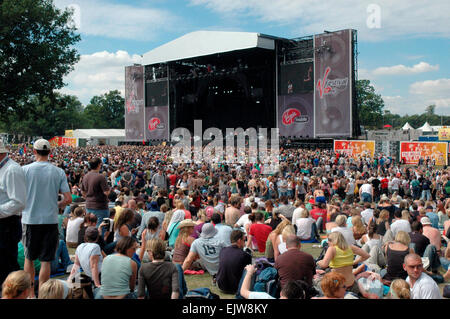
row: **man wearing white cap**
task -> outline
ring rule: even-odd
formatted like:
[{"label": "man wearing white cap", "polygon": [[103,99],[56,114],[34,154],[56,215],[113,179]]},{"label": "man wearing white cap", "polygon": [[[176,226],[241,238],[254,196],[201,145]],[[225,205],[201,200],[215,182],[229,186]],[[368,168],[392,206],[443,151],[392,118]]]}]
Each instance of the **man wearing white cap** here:
[{"label": "man wearing white cap", "polygon": [[[34,142],[33,150],[36,160],[35,162],[22,167],[25,177],[27,189],[27,194],[26,203],[22,218],[23,230],[22,239],[24,246],[25,259],[24,270],[30,274],[33,285],[35,275],[34,264],[34,260],[39,259],[41,263],[41,267],[39,277],[39,287],[49,279],[51,270],[51,262],[55,257],[59,237],[58,228],[58,211],[72,202],[70,190],[65,173],[63,170],[50,163],[48,159],[51,148],[50,143],[44,139],[40,139]],[[59,201],[59,193],[63,193],[63,199]],[[34,297],[34,289],[32,289],[30,297]]]},{"label": "man wearing white cap", "polygon": [[20,241],[22,232],[21,227],[21,212],[25,206],[26,198],[26,193],[25,176],[19,164],[8,157],[8,151],[0,138],[0,286],[11,271],[15,271],[20,269],[17,261],[18,243]]}]

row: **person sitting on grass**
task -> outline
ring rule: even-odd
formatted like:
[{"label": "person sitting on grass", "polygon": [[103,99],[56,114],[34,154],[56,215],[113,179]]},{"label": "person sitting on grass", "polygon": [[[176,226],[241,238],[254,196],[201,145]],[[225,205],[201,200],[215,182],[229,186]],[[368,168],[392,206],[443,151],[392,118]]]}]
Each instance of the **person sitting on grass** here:
[{"label": "person sitting on grass", "polygon": [[219,267],[217,275],[217,284],[220,289],[226,293],[233,294],[237,293],[238,286],[244,269],[246,265],[250,264],[252,260],[252,256],[243,250],[245,246],[245,233],[242,231],[237,229],[232,231],[230,236],[231,246],[225,247],[221,250],[219,257]]},{"label": "person sitting on grass", "polygon": [[[281,290],[280,295],[280,299],[309,299],[313,296],[313,292],[309,286],[303,281],[299,280],[293,281],[288,282]],[[269,294],[265,292],[261,292],[251,291],[251,284],[252,278],[256,271],[256,266],[250,264],[245,267],[246,272],[240,291],[241,296],[245,299],[276,299]]]},{"label": "person sitting on grass", "polygon": [[31,287],[31,282],[29,273],[22,270],[18,270],[10,273],[9,274],[3,283],[2,288],[2,299],[27,299],[30,293]]},{"label": "person sitting on grass", "polygon": [[340,273],[336,272],[330,272],[325,274],[320,282],[320,286],[324,295],[325,296],[319,297],[314,297],[311,299],[343,299],[347,291],[347,286],[345,285],[346,277]]},{"label": "person sitting on grass", "polygon": [[[370,257],[368,253],[362,249],[354,245],[349,245],[342,234],[342,233],[336,231],[328,234],[328,248],[323,259],[317,262],[317,266],[323,269],[330,267],[333,271],[341,273],[345,278],[345,285],[347,290],[367,298],[374,297],[360,289],[360,288],[357,282],[352,268]],[[353,256],[358,255],[356,259]]]},{"label": "person sitting on grass", "polygon": [[193,241],[188,255],[185,260],[182,266],[183,272],[189,269],[194,261],[199,258],[199,263],[203,269],[207,270],[209,274],[213,276],[213,285],[216,282],[215,277],[218,271],[219,267],[219,258],[220,252],[222,248],[226,247],[225,243],[216,237],[218,232],[212,223],[206,223],[203,227],[199,238]]},{"label": "person sitting on grass", "polygon": [[146,245],[149,256],[152,262],[142,264],[141,268],[139,269],[138,282],[138,299],[178,299],[179,293],[179,283],[178,276],[179,276],[177,268],[172,262],[163,260],[165,259],[166,243],[158,238],[147,241]]}]

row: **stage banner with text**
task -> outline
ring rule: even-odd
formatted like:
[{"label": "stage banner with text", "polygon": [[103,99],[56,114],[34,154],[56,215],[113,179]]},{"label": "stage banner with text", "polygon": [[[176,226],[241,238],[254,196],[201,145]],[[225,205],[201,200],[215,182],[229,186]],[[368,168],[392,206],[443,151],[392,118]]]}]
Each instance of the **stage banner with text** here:
[{"label": "stage banner with text", "polygon": [[369,156],[373,158],[375,153],[375,141],[371,140],[334,140],[334,151],[341,154],[346,154],[351,157],[355,158],[359,157],[364,156],[364,157]]},{"label": "stage banner with text", "polygon": [[314,36],[314,58],[315,62],[314,71],[314,79],[315,83],[314,96],[314,105],[315,137],[352,137],[352,70],[352,34],[351,30],[341,30],[341,31],[326,33]]},{"label": "stage banner with text", "polygon": [[153,107],[145,107],[146,132],[146,140],[148,139],[169,140],[169,106],[155,106]]},{"label": "stage banner with text", "polygon": [[419,159],[424,159],[422,160],[431,159],[437,166],[447,165],[448,159],[448,142],[400,142],[400,160],[407,164],[417,165],[419,163]]},{"label": "stage banner with text", "polygon": [[144,66],[129,66],[125,68],[125,133],[127,141],[143,141],[145,137],[145,118],[144,95]]}]

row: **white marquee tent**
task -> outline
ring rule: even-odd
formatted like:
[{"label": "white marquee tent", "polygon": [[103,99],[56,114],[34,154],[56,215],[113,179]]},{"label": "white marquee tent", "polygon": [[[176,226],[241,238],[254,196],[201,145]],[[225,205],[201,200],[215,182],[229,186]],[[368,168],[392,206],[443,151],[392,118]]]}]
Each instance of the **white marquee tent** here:
[{"label": "white marquee tent", "polygon": [[433,129],[427,121],[422,127],[418,128],[418,130],[421,130],[423,132],[432,132],[433,130]]},{"label": "white marquee tent", "polygon": [[101,144],[110,145],[118,145],[118,141],[125,141],[125,129],[77,129],[73,131],[73,137],[82,140],[86,140],[87,144],[92,145],[97,145]]},{"label": "white marquee tent", "polygon": [[404,130],[410,130],[414,129],[408,122],[406,123],[405,124],[402,128]]}]

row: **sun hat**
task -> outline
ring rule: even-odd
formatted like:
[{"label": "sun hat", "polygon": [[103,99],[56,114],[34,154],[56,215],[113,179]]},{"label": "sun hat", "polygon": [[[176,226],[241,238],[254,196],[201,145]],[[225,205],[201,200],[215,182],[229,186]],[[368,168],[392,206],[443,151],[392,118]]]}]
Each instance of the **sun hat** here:
[{"label": "sun hat", "polygon": [[182,229],[180,228],[189,227],[193,227],[197,225],[191,220],[193,219],[186,219],[182,221],[181,221],[177,228]]},{"label": "sun hat", "polygon": [[50,150],[51,148],[50,144],[47,140],[43,139],[38,139],[40,140],[35,141],[33,145],[33,148],[36,150],[42,150],[40,151],[46,150]]},{"label": "sun hat", "polygon": [[421,220],[420,219],[422,225],[432,225],[432,224],[429,218],[427,217],[422,217]]},{"label": "sun hat", "polygon": [[218,232],[214,225],[211,223],[205,223],[202,228],[202,230],[200,236],[201,237],[206,239],[214,237],[217,233]]}]

